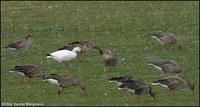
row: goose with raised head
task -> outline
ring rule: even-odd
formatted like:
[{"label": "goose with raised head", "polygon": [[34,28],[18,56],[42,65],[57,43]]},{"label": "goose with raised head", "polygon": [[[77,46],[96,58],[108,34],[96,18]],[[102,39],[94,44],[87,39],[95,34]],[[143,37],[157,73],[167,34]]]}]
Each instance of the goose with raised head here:
[{"label": "goose with raised head", "polygon": [[45,75],[41,70],[41,69],[34,65],[30,64],[26,64],[24,65],[20,65],[16,66],[11,70],[9,72],[17,74],[22,76],[22,78],[23,79],[19,80],[20,87],[21,86],[24,84],[24,77],[27,77],[29,80],[29,84],[32,85],[32,80],[30,80],[34,77],[35,77],[39,76],[43,78]]},{"label": "goose with raised head", "polygon": [[185,80],[180,77],[176,76],[167,76],[169,77],[164,77],[160,79],[155,80],[152,84],[153,85],[159,85],[161,86],[169,89],[171,95],[175,95],[175,91],[180,90],[178,89],[183,89],[189,87],[193,94],[194,94],[195,85],[192,80],[188,79],[189,80]]},{"label": "goose with raised head", "polygon": [[77,85],[82,89],[80,90],[86,91],[86,87],[81,81],[77,80],[70,76],[61,74],[50,74],[49,76],[45,77],[44,81],[47,81],[52,84],[58,87],[58,94],[62,94],[61,93],[63,94],[64,88],[66,88],[72,86],[77,86]]},{"label": "goose with raised head", "polygon": [[172,33],[164,32],[160,32],[155,34],[153,34],[155,35],[151,37],[154,39],[155,39],[162,44],[167,45],[175,44],[176,45],[178,49],[182,49],[182,45],[178,42],[174,34]]},{"label": "goose with raised head", "polygon": [[13,43],[8,44],[5,48],[4,46],[5,49],[14,50],[18,52],[24,50],[29,47],[29,46],[31,42],[32,33],[28,33],[27,37],[26,35],[25,38],[23,40],[19,40]]},{"label": "goose with raised head", "polygon": [[111,66],[114,68],[116,68],[117,63],[118,61],[116,56],[114,52],[110,49],[108,49],[103,55],[103,59],[102,57],[103,61],[103,67],[104,71],[106,71],[106,67]]}]

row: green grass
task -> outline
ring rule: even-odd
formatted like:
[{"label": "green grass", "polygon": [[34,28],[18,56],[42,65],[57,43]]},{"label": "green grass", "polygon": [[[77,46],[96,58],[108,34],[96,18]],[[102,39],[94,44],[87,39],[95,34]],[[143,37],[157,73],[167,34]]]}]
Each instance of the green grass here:
[{"label": "green grass", "polygon": [[[149,66],[144,62],[149,59],[173,59],[182,64],[189,69],[189,73],[184,78],[188,79],[192,78],[197,85],[194,97],[190,90],[186,89],[178,91],[176,96],[171,97],[167,95],[168,90],[161,87],[153,87],[159,97],[159,101],[155,102],[147,95],[142,96],[142,103],[136,103],[136,99],[134,95],[131,101],[131,105],[137,106],[150,105],[156,105],[187,106],[191,105],[195,106],[199,105],[199,48],[199,21],[199,5],[197,1],[161,2],[127,1],[89,2],[75,2],[71,1],[67,2],[28,1],[24,2],[9,2],[3,1],[1,4],[1,49],[9,43],[22,38],[28,31],[33,33],[32,46],[21,55],[17,55],[13,52],[7,51],[1,51],[1,102],[30,103],[41,103],[45,105],[108,105],[123,106],[127,105],[127,99],[123,92],[118,90],[114,84],[108,83],[110,77],[122,75],[132,75],[144,80],[149,84],[155,79],[159,77],[161,73],[152,67]],[[85,38],[89,38],[104,49],[110,48],[114,50],[118,56],[119,62],[116,72],[104,72],[101,64],[101,58],[95,50],[90,51],[84,55],[69,63],[69,67],[64,67],[63,65],[51,60],[46,59],[45,56],[47,53],[51,52],[69,42],[79,40]],[[64,95],[58,95],[55,87],[48,83],[42,82],[40,78],[33,78],[33,86],[29,86],[28,81],[26,81],[25,86],[21,89],[18,84],[19,77],[8,72],[13,66],[27,63],[38,65],[46,74],[55,73],[67,74],[84,82],[89,90],[86,95],[77,87],[71,87],[64,90]],[[165,48],[157,42],[151,39],[151,35],[159,31],[170,32],[176,34],[177,38],[184,46],[183,50],[177,50],[173,45],[170,50]]]}]

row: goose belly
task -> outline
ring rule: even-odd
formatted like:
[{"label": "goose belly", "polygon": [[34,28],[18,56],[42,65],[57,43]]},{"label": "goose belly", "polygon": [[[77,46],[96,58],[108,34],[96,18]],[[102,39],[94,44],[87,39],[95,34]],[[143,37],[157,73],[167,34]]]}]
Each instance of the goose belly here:
[{"label": "goose belly", "polygon": [[52,84],[55,85],[59,86],[57,85],[59,85],[58,80],[52,79],[48,79],[45,81],[47,81]]},{"label": "goose belly", "polygon": [[124,88],[117,88],[120,90],[125,90],[129,92],[131,94],[135,94],[135,90],[134,89]]},{"label": "goose belly", "polygon": [[147,65],[152,65],[153,66],[157,69],[162,71],[162,68],[153,64],[149,64]]},{"label": "goose belly", "polygon": [[152,83],[152,85],[159,85],[163,87],[168,88],[168,86],[160,83]]},{"label": "goose belly", "polygon": [[164,42],[155,36],[153,36],[151,37],[155,39],[162,44],[166,44]]},{"label": "goose belly", "polygon": [[6,49],[13,51],[17,51],[17,49],[16,48],[12,48],[10,47]]},{"label": "goose belly", "polygon": [[8,71],[12,73],[16,73],[16,74],[21,76],[25,76],[26,75],[22,72],[14,71]]},{"label": "goose belly", "polygon": [[118,86],[120,86],[122,83],[123,85],[123,83],[115,81],[110,81],[108,82],[114,83]]}]

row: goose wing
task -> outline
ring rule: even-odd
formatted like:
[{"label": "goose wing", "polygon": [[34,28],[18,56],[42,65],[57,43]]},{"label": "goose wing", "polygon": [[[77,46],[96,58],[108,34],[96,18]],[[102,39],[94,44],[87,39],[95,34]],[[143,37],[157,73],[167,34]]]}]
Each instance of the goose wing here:
[{"label": "goose wing", "polygon": [[167,78],[159,79],[153,82],[154,83],[158,83],[169,86],[171,85],[175,85],[179,83],[179,81],[175,78],[177,77],[165,77]]},{"label": "goose wing", "polygon": [[14,48],[18,49],[20,45],[21,46],[24,42],[24,40],[19,40],[19,41],[12,43],[8,44],[6,48]]}]

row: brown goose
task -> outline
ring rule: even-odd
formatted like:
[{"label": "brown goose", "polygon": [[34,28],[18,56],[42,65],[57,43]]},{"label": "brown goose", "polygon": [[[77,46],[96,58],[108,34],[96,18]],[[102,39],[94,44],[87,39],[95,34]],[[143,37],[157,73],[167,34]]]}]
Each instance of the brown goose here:
[{"label": "brown goose", "polygon": [[58,94],[64,93],[63,92],[65,87],[66,88],[71,86],[75,86],[77,85],[84,91],[86,91],[86,87],[85,86],[82,82],[71,77],[72,76],[57,74],[50,74],[49,76],[45,77],[45,80],[43,81],[47,81],[53,84],[54,85],[58,86]]},{"label": "brown goose", "polygon": [[134,94],[137,95],[137,102],[140,102],[141,95],[146,94],[148,93],[155,101],[156,99],[156,94],[157,93],[153,92],[152,87],[148,86],[146,83],[141,80],[135,79],[125,78],[122,82],[121,80],[117,82],[121,82],[122,83],[119,87],[118,89],[121,90],[125,90],[129,92],[128,99],[128,104],[130,104],[131,96],[129,96]]},{"label": "brown goose", "polygon": [[153,85],[161,85],[161,86],[169,89],[170,90],[170,94],[173,95],[175,95],[175,91],[179,89],[182,89],[188,87],[191,89],[193,94],[194,94],[195,85],[194,84],[192,80],[184,80],[181,78],[177,76],[167,76],[169,77],[164,77],[160,79],[155,80],[152,84]]},{"label": "brown goose", "polygon": [[25,64],[27,65],[23,65],[15,66],[14,69],[13,69],[10,71],[8,72],[15,73],[22,76],[22,78],[23,79],[19,80],[20,87],[21,86],[24,84],[24,77],[27,77],[29,80],[29,84],[32,85],[32,79],[31,81],[32,78],[37,76],[44,77],[45,74],[40,70],[42,69],[40,69],[34,65],[30,64]]},{"label": "brown goose", "polygon": [[160,70],[164,72],[165,73],[169,73],[167,74],[171,73],[169,74],[174,73],[182,73],[182,75],[185,75],[188,70],[174,61],[175,60],[162,60],[158,61],[151,61],[147,62],[150,63],[147,65],[151,65]]},{"label": "brown goose", "polygon": [[117,58],[114,52],[113,53],[111,49],[108,49],[106,53],[103,54],[103,63],[104,71],[106,71],[106,67],[109,66],[113,66],[111,67],[115,68],[117,63]]},{"label": "brown goose", "polygon": [[10,50],[21,51],[27,48],[28,48],[31,42],[32,33],[28,33],[28,35],[24,37],[26,38],[24,40],[20,40],[16,42],[9,44],[5,47],[3,47]]},{"label": "brown goose", "polygon": [[170,44],[168,45],[172,44],[176,44],[176,45],[178,49],[182,49],[182,45],[178,42],[174,34],[165,32],[160,32],[156,34],[153,34],[155,35],[151,37],[155,39],[158,41],[162,44],[166,44],[164,45]]},{"label": "brown goose", "polygon": [[93,48],[93,49],[97,49],[100,55],[104,54],[103,53],[102,49],[94,44],[94,43],[88,40],[79,40],[81,41],[77,41],[69,43],[65,46],[61,48],[57,49],[58,50],[72,50],[76,47],[80,47],[81,49],[81,53],[84,53]]}]

